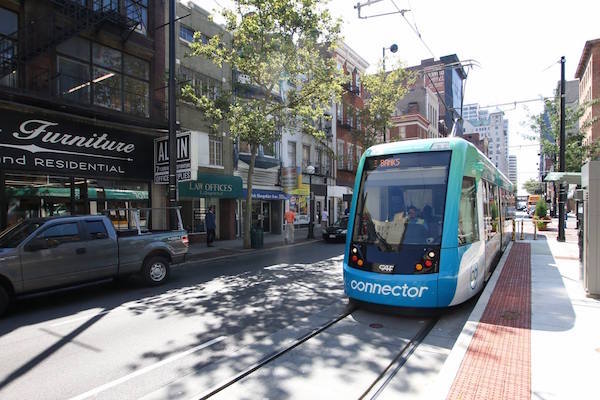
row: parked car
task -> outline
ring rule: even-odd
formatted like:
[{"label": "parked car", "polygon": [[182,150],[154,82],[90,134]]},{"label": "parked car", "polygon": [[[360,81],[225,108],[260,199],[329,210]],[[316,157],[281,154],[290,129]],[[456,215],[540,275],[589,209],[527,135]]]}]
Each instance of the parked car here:
[{"label": "parked car", "polygon": [[148,285],[158,285],[164,283],[169,276],[171,264],[183,262],[188,249],[188,233],[179,225],[179,229],[174,231],[142,232],[138,224],[137,229],[125,231],[116,231],[108,216],[95,216],[65,216],[25,220],[0,234],[0,315],[5,312],[11,299],[27,294],[110,278],[124,277],[138,272]]},{"label": "parked car", "polygon": [[348,225],[348,216],[344,216],[337,220],[333,225],[327,227],[323,232],[323,238],[326,242],[335,241],[346,240],[347,229]]}]

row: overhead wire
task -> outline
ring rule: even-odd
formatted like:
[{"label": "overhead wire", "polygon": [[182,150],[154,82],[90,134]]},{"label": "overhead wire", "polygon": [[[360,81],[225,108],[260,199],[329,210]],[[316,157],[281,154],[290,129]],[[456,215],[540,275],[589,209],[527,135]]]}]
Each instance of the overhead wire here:
[{"label": "overhead wire", "polygon": [[423,39],[421,34],[416,26],[416,24],[413,26],[404,14],[407,10],[403,10],[399,8],[395,2],[395,0],[390,0],[401,16],[417,36],[425,47],[429,52],[434,59],[435,59],[435,55],[431,49]]}]

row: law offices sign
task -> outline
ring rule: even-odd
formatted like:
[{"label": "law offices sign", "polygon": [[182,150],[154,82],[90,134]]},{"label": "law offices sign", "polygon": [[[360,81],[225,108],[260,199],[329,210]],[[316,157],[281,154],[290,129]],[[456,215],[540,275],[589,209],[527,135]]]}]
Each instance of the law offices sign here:
[{"label": "law offices sign", "polygon": [[151,169],[152,139],[148,136],[39,115],[13,112],[4,114],[0,124],[0,167],[5,170],[25,170],[60,175],[91,177],[118,177],[148,180],[152,178]]},{"label": "law offices sign", "polygon": [[[154,182],[157,184],[168,184],[169,178],[169,144],[168,137],[162,137],[154,140]],[[176,173],[178,182],[191,180],[191,160],[190,156],[191,146],[191,134],[187,132],[177,134],[177,164]]]}]

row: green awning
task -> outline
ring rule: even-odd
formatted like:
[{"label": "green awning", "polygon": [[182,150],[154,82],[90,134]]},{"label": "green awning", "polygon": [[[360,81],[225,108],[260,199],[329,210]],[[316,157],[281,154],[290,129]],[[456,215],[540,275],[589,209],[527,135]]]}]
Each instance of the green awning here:
[{"label": "green awning", "polygon": [[581,173],[577,172],[549,172],[544,179],[545,182],[557,182],[561,183],[570,184],[581,185]]}]

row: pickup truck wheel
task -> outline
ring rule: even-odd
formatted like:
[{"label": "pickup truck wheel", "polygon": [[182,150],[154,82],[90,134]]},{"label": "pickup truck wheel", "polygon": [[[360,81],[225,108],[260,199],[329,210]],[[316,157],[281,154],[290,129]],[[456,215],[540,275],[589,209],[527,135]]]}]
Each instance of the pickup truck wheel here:
[{"label": "pickup truck wheel", "polygon": [[147,284],[152,285],[159,285],[165,282],[169,276],[170,270],[169,260],[164,257],[156,256],[157,257],[152,257],[146,260],[142,269],[142,275]]},{"label": "pickup truck wheel", "polygon": [[9,305],[10,301],[10,297],[8,293],[4,287],[0,285],[0,317],[5,313]]}]

